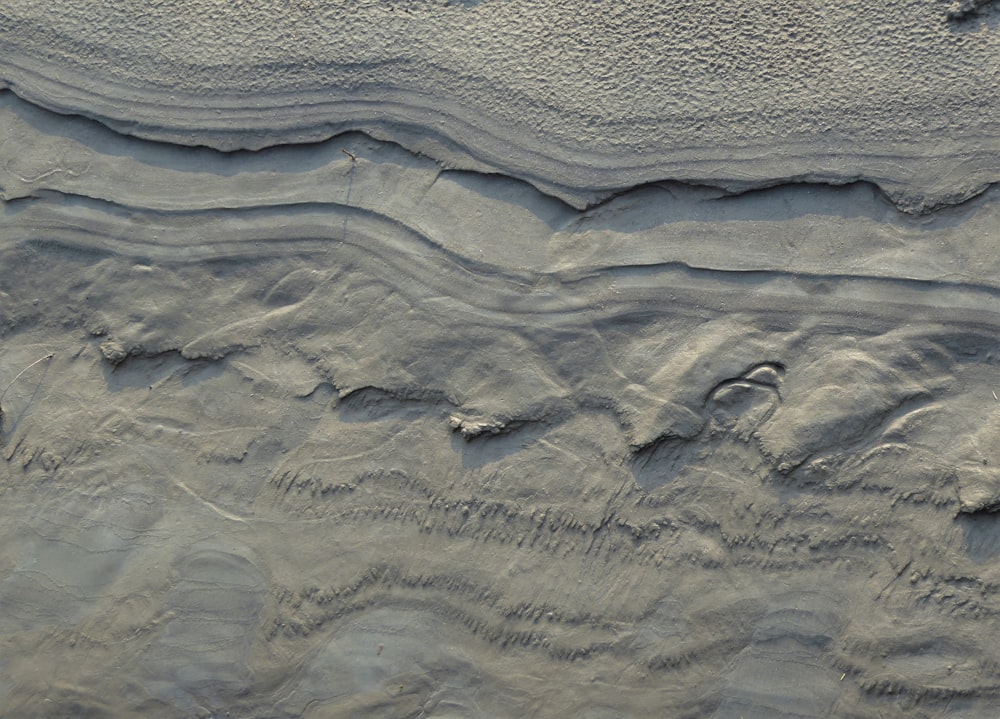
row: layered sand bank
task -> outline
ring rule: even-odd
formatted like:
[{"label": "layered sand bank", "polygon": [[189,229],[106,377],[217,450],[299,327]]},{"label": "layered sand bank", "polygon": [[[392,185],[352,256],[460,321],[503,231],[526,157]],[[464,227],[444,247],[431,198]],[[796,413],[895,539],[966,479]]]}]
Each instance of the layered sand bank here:
[{"label": "layered sand bank", "polygon": [[0,712],[6,716],[513,717],[992,717],[1000,692],[998,652],[1000,305],[996,9],[987,4],[951,16],[945,3],[721,4],[354,3],[350,8],[312,3],[65,3],[57,14],[15,0],[0,13],[0,266],[0,650]]}]

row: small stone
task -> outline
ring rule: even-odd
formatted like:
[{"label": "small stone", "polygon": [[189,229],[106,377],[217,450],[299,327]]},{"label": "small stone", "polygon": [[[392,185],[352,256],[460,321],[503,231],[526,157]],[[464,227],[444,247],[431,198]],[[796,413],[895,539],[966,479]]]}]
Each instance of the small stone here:
[{"label": "small stone", "polygon": [[101,343],[100,350],[104,359],[113,365],[117,365],[126,359],[128,353],[122,344],[116,340],[112,339],[108,339]]}]

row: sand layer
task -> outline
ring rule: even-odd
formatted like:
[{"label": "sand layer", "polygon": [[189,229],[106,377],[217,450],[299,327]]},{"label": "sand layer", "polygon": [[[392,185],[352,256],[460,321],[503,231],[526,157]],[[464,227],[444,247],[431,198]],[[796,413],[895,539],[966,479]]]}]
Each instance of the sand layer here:
[{"label": "sand layer", "polygon": [[918,212],[971,197],[997,176],[1000,127],[1000,10],[988,3],[970,3],[963,14],[942,0],[817,2],[813,0],[706,2],[698,0],[613,3],[599,0],[368,1],[345,3],[322,0],[171,0],[166,2],[65,0],[54,9],[35,0],[6,0],[0,14],[0,86],[55,112],[92,116],[123,133],[175,143],[233,150],[321,140],[347,130],[362,130],[457,167],[517,176],[579,208],[639,183],[673,178],[741,189],[782,181],[875,182],[908,211]]},{"label": "sand layer", "polygon": [[0,714],[6,717],[767,717],[994,717],[1000,695],[1000,186],[998,9],[989,3],[687,3],[359,2],[62,2],[58,13],[29,0],[9,0],[0,12],[0,189]]}]

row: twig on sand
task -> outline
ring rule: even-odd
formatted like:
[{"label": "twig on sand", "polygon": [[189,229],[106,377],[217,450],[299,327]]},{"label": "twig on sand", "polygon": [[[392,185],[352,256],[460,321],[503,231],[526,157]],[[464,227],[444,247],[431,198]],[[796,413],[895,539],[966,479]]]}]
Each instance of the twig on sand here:
[{"label": "twig on sand", "polygon": [[876,601],[880,600],[885,593],[913,563],[912,558],[899,569],[895,575],[881,590],[875,598]]},{"label": "twig on sand", "polygon": [[[348,184],[346,196],[344,203],[344,207],[350,207],[350,202],[351,190],[352,190],[355,171],[357,167],[357,157],[346,149],[341,148],[341,152],[348,156],[351,160],[351,164],[348,176]],[[343,241],[347,241],[348,215],[345,211],[343,226]]]},{"label": "twig on sand", "polygon": [[8,391],[15,382],[26,372],[33,367],[41,363],[54,357],[54,353],[50,353],[36,360],[21,370],[8,384],[0,395],[0,428],[2,428],[3,414],[2,402]]}]

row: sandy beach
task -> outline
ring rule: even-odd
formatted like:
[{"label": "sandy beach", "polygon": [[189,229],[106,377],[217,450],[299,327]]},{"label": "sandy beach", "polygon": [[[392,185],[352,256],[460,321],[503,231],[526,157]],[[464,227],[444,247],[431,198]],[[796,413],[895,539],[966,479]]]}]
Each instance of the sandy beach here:
[{"label": "sandy beach", "polygon": [[1000,120],[1000,8],[994,2],[642,2],[167,0],[158,3],[6,0],[0,11],[0,715],[7,717],[711,717],[994,718],[1000,695]]}]

